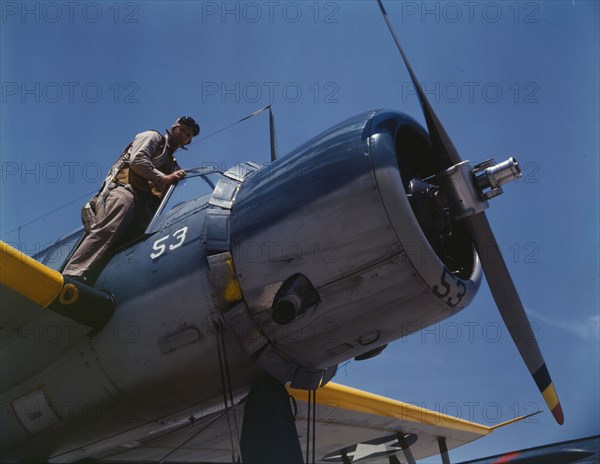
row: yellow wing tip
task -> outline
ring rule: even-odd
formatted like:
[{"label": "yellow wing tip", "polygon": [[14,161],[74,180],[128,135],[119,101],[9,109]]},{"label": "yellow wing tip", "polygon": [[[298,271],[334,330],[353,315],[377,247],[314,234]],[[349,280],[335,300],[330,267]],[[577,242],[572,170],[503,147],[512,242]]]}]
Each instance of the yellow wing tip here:
[{"label": "yellow wing tip", "polygon": [[[348,410],[406,421],[450,428],[456,430],[461,430],[483,436],[492,432],[494,428],[448,415],[421,407],[332,382],[331,382],[317,390],[317,403]],[[288,387],[288,391],[296,400],[307,401],[307,391],[299,390]]]}]

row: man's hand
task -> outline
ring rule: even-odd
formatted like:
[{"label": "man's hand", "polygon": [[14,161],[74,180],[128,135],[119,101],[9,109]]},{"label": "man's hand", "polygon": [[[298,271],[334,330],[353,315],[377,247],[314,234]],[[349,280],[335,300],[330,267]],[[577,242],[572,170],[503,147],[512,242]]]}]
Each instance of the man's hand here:
[{"label": "man's hand", "polygon": [[187,173],[183,170],[178,170],[174,172],[163,177],[164,186],[167,187],[185,177]]}]

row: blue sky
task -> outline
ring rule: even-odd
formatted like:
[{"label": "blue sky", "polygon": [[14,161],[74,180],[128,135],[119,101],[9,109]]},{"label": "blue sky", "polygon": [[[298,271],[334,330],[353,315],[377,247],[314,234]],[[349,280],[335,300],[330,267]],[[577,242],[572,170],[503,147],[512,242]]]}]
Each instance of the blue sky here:
[{"label": "blue sky", "polygon": [[[199,120],[204,137],[272,102],[275,112],[280,153],[285,153],[339,121],[369,109],[384,107],[403,111],[423,121],[410,81],[375,2],[151,2],[1,2],[1,76],[0,151],[2,164],[0,229],[3,239],[31,253],[79,226],[80,199],[95,191],[109,166],[136,132],[152,128],[164,131],[178,115],[190,114]],[[393,25],[432,104],[464,159],[478,160],[516,156],[524,170],[524,179],[505,187],[505,194],[492,201],[488,216],[533,324],[565,412],[565,426],[557,426],[549,411],[451,453],[452,459],[459,460],[599,433],[599,309],[599,2],[571,0],[544,2],[385,2]],[[503,327],[485,283],[472,305],[454,318],[392,345],[379,357],[364,363],[351,362],[341,367],[336,381],[490,425],[545,406]],[[226,168],[245,160],[268,161],[268,119],[265,113],[195,145],[178,157],[184,168],[213,163]],[[10,231],[70,202],[69,206],[16,231]]]}]

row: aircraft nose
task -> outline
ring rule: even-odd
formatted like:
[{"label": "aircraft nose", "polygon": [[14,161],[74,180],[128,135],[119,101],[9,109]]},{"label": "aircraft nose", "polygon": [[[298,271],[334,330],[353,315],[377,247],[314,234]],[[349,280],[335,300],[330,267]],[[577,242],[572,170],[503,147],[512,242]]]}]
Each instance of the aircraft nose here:
[{"label": "aircraft nose", "polygon": [[[242,340],[243,345],[259,355],[257,363],[282,382],[292,381],[294,388],[316,387],[329,375],[336,364],[357,356],[364,359],[380,352],[388,342],[420,329],[424,320],[429,324],[455,313],[470,302],[478,286],[477,265],[470,244],[463,279],[444,273],[445,266],[431,246],[410,204],[401,171],[409,179],[413,177],[420,143],[412,132],[403,133],[403,126],[424,133],[413,120],[399,113],[371,111],[346,121],[316,137],[295,151],[254,173],[243,182],[231,212],[231,240],[233,260],[247,310],[236,312],[236,323],[250,328],[255,340]],[[408,161],[398,155],[397,134],[405,140]],[[421,216],[430,214],[426,208]]]}]

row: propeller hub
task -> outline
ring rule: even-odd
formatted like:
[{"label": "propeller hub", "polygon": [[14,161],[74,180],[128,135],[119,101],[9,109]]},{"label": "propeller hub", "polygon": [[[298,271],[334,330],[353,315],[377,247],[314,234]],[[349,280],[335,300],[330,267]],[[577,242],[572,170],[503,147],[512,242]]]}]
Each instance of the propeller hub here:
[{"label": "propeller hub", "polygon": [[[501,185],[517,179],[523,175],[519,164],[514,157],[513,157],[495,165],[493,160],[489,160],[476,166],[473,170],[473,174],[476,178],[477,184],[482,194],[483,198],[489,199],[502,193]],[[489,191],[484,191],[489,188]]]},{"label": "propeller hub", "polygon": [[521,177],[522,173],[519,165],[515,158],[511,157],[497,165],[493,160],[488,160],[473,167],[469,161],[464,161],[456,164],[427,180],[440,186],[442,194],[454,218],[461,219],[480,213],[489,207],[488,200],[502,193],[501,185]]}]

